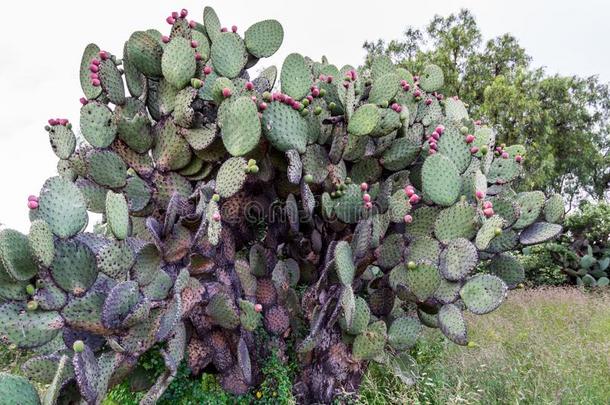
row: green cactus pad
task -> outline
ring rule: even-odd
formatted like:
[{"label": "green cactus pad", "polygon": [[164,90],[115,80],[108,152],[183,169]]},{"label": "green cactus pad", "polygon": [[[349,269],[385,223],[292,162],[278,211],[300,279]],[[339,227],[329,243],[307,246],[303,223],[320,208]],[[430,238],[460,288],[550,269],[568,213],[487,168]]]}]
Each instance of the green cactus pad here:
[{"label": "green cactus pad", "polygon": [[116,280],[122,280],[126,278],[125,276],[134,263],[135,259],[132,251],[124,242],[118,241],[111,241],[97,253],[97,259],[99,270]]},{"label": "green cactus pad", "polygon": [[40,308],[44,310],[59,310],[67,303],[67,294],[57,286],[48,274],[48,271],[43,273],[39,273],[39,280],[38,282],[43,284],[41,288],[38,288],[33,298],[38,302]]},{"label": "green cactus pad", "polygon": [[216,13],[212,7],[206,6],[203,12],[203,21],[206,33],[213,43],[221,33],[221,24],[219,19]]},{"label": "green cactus pad", "polygon": [[461,310],[455,304],[446,304],[441,307],[438,314],[438,320],[439,328],[446,337],[455,343],[461,345],[466,345],[468,341],[466,324]]},{"label": "green cactus pad", "polygon": [[221,197],[228,198],[240,191],[246,179],[246,173],[247,163],[245,159],[236,157],[228,159],[224,162],[218,171],[216,178],[216,191]]},{"label": "green cactus pad", "polygon": [[297,53],[292,53],[286,57],[283,63],[280,76],[281,89],[283,93],[291,97],[296,100],[300,100],[307,95],[312,84],[312,74],[303,56]]},{"label": "green cactus pad", "polygon": [[107,189],[87,179],[81,177],[77,179],[75,183],[80,191],[86,202],[87,210],[96,213],[105,213],[105,207],[106,195],[108,191]]},{"label": "green cactus pad", "polygon": [[519,236],[516,232],[511,229],[503,230],[502,234],[493,238],[486,250],[486,253],[496,253],[508,251],[515,249],[519,241]]},{"label": "green cactus pad", "polygon": [[85,48],[81,59],[80,68],[80,83],[84,94],[87,99],[95,99],[99,97],[102,92],[101,86],[92,86],[90,75],[91,75],[90,67],[92,60],[98,58],[100,48],[96,44],[90,43]]},{"label": "green cactus pad", "polygon": [[112,59],[102,60],[99,66],[99,70],[98,74],[104,94],[108,99],[111,102],[116,105],[120,105],[125,103],[125,89],[122,77],[122,74],[118,69],[113,60]]},{"label": "green cactus pad", "polygon": [[98,271],[95,257],[89,248],[85,245],[74,240],[66,240],[64,241],[58,240],[55,247],[56,253],[50,270],[54,281],[65,291],[77,295],[82,295],[92,286],[97,277]]},{"label": "green cactus pad", "polygon": [[209,201],[206,212],[206,220],[208,224],[207,234],[209,242],[214,246],[215,246],[219,243],[222,229],[222,225],[221,221],[215,221],[214,217],[217,213],[219,214],[220,212],[218,204],[214,201]]},{"label": "green cactus pad", "polygon": [[92,289],[84,296],[71,299],[66,306],[62,309],[61,314],[64,319],[66,324],[74,328],[98,334],[108,333],[106,329],[102,324],[101,313],[103,305],[107,292],[96,291]]},{"label": "green cactus pad", "polygon": [[158,167],[164,170],[177,170],[183,168],[190,162],[192,155],[189,145],[185,139],[178,134],[178,130],[174,123],[167,120],[164,124],[156,128],[157,138],[155,146],[153,150],[153,155]]},{"label": "green cactus pad", "polygon": [[1,400],[8,405],[40,405],[41,403],[35,386],[29,382],[26,378],[2,372],[0,375],[0,397],[4,399]]},{"label": "green cactus pad", "polygon": [[264,20],[254,24],[247,29],[244,34],[244,39],[246,47],[249,53],[257,58],[270,57],[277,51],[283,42],[284,32],[281,24],[275,20]]},{"label": "green cactus pad", "polygon": [[173,282],[170,276],[164,271],[159,269],[154,273],[154,277],[151,282],[146,285],[142,289],[143,294],[152,301],[157,300],[161,300],[167,298],[170,289],[172,288]]},{"label": "green cactus pad", "polygon": [[195,50],[191,47],[191,43],[187,39],[180,37],[175,37],[165,46],[161,61],[161,67],[164,78],[175,88],[179,90],[183,88],[189,84],[191,79],[195,76],[197,64],[195,58]]},{"label": "green cactus pad", "polygon": [[492,147],[495,141],[495,135],[494,130],[488,127],[485,126],[481,127],[476,127],[474,134],[475,138],[470,147],[476,147],[480,150],[473,155],[481,159],[484,156],[481,150],[482,146],[487,146],[489,150],[488,156],[492,157],[494,155],[490,152],[492,151]]},{"label": "green cactus pad", "polygon": [[559,223],[563,218],[565,213],[565,209],[563,199],[560,194],[552,194],[546,201],[544,207],[544,215],[547,222],[554,223]]},{"label": "green cactus pad", "polygon": [[28,236],[28,238],[30,249],[36,260],[44,267],[49,267],[54,257],[55,251],[52,231],[49,225],[44,221],[39,219],[32,222]]},{"label": "green cactus pad", "polygon": [[471,162],[472,158],[468,144],[464,140],[464,136],[459,131],[459,127],[453,125],[446,127],[445,131],[438,141],[438,152],[448,157],[453,162],[460,173],[462,173],[467,169]]},{"label": "green cactus pad", "polygon": [[340,281],[344,285],[351,285],[354,277],[355,271],[355,267],[353,261],[352,253],[350,245],[344,241],[339,241],[335,249],[335,264],[337,275]]},{"label": "green cactus pad", "polygon": [[309,129],[306,121],[298,112],[288,105],[278,102],[272,102],[263,113],[262,120],[262,126],[264,135],[271,143],[274,147],[283,152],[285,152],[291,149],[295,149],[300,153],[304,153],[306,148],[307,140]]},{"label": "green cactus pad", "polygon": [[116,193],[109,191],[106,196],[106,214],[107,222],[112,232],[117,239],[122,240],[127,238],[129,231],[129,215],[127,201],[124,195],[120,193]]},{"label": "green cactus pad", "polygon": [[395,349],[401,351],[406,350],[414,346],[422,329],[422,325],[416,318],[410,317],[401,317],[393,321],[388,331],[388,343]]},{"label": "green cactus pad", "polygon": [[85,199],[77,187],[71,182],[61,177],[52,177],[46,181],[41,190],[39,198],[39,206],[38,210],[41,218],[47,222],[55,235],[61,238],[65,238],[73,236],[86,226],[88,218]]},{"label": "green cactus pad", "polygon": [[226,294],[218,293],[212,297],[207,307],[207,312],[216,323],[223,328],[228,329],[233,329],[240,325],[240,318],[235,308],[230,299]]},{"label": "green cactus pad", "polygon": [[436,312],[432,313],[423,310],[422,308],[418,307],[417,310],[417,314],[419,319],[422,323],[424,325],[431,328],[437,328],[439,327],[438,322],[438,315]]},{"label": "green cactus pad", "polygon": [[389,170],[402,170],[410,164],[413,163],[420,153],[420,147],[418,144],[407,138],[398,138],[393,141],[389,149],[384,152],[381,162],[384,167]]},{"label": "green cactus pad", "polygon": [[516,222],[520,215],[520,207],[512,198],[510,199],[502,197],[494,197],[489,199],[493,204],[493,209],[497,215],[501,216],[505,221],[506,226],[511,226]]},{"label": "green cactus pad", "polygon": [[44,384],[51,384],[55,376],[60,364],[61,356],[58,354],[52,354],[50,355],[44,355],[33,357],[22,364],[21,369],[26,377],[39,383]]},{"label": "green cactus pad", "polygon": [[260,325],[262,317],[261,313],[255,311],[255,305],[249,301],[239,299],[240,313],[240,321],[243,328],[248,331],[253,331]]},{"label": "green cactus pad", "polygon": [[149,77],[160,77],[162,74],[161,62],[163,53],[163,49],[159,41],[147,32],[141,31],[135,31],[130,37],[126,45],[127,55],[131,64],[132,62],[136,68],[145,75]]},{"label": "green cactus pad", "polygon": [[63,125],[55,125],[49,128],[49,138],[52,150],[60,159],[68,159],[74,152],[76,145],[76,138],[71,128]]},{"label": "green cactus pad", "polygon": [[344,316],[338,319],[343,330],[352,335],[358,335],[364,332],[369,322],[370,318],[370,309],[365,299],[356,295],[355,300],[355,306],[354,313],[352,319],[351,325],[349,327]]},{"label": "green cactus pad", "polygon": [[89,403],[97,403],[97,399],[98,395],[97,388],[100,370],[94,352],[86,345],[84,351],[74,353],[73,362],[75,376],[78,383],[79,390],[84,399]]},{"label": "green cactus pad", "polygon": [[246,49],[243,40],[238,35],[228,32],[223,33],[219,33],[216,38],[212,38],[211,54],[211,61],[215,71],[220,75],[231,79],[236,78],[245,66],[247,59]]},{"label": "green cactus pad", "polygon": [[408,261],[412,261],[416,262],[424,260],[434,264],[438,263],[439,258],[441,251],[440,243],[431,237],[423,236],[422,237],[418,237],[409,244],[407,257]]},{"label": "green cactus pad", "polygon": [[371,360],[382,354],[387,338],[387,328],[385,322],[381,321],[377,321],[369,325],[365,331],[356,337],[353,343],[352,352],[354,358],[358,360]]},{"label": "green cactus pad", "polygon": [[486,250],[491,242],[496,236],[496,231],[499,227],[501,229],[505,224],[504,220],[498,215],[494,215],[493,217],[485,219],[481,227],[478,231],[475,240],[475,246],[480,250]]},{"label": "green cactus pad", "polygon": [[445,113],[447,120],[456,122],[461,121],[468,118],[468,112],[464,104],[461,100],[456,100],[452,98],[447,98],[445,101]]},{"label": "green cactus pad", "polygon": [[449,206],[455,203],[460,193],[462,181],[457,168],[451,160],[442,154],[435,154],[426,158],[422,168],[422,185],[425,195],[438,205],[445,206]]},{"label": "green cactus pad", "polygon": [[320,145],[314,144],[307,147],[305,154],[301,157],[303,166],[303,171],[304,175],[310,175],[313,177],[312,182],[318,184],[322,183],[327,177],[329,173],[328,167],[330,163],[326,149]]},{"label": "green cactus pad", "polygon": [[496,309],[502,302],[506,296],[507,288],[506,284],[499,278],[493,275],[485,274],[479,274],[468,280],[464,285],[460,291],[460,295],[468,310],[478,315],[482,315],[490,312]]},{"label": "green cactus pad", "polygon": [[519,284],[523,282],[525,278],[524,268],[520,261],[512,255],[504,254],[500,254],[495,256],[494,256],[490,262],[489,266],[491,273],[503,280],[510,289],[514,288]]},{"label": "green cactus pad", "polygon": [[388,211],[390,215],[391,222],[399,223],[404,222],[404,218],[411,210],[411,205],[409,202],[409,198],[402,189],[398,189],[391,197],[389,203]]},{"label": "green cactus pad", "polygon": [[356,109],[348,123],[347,131],[352,135],[357,136],[362,136],[369,135],[376,127],[380,119],[380,115],[378,107],[373,104],[365,104]]},{"label": "green cactus pad", "polygon": [[455,281],[464,279],[476,266],[478,261],[478,254],[476,248],[469,240],[462,238],[451,240],[441,254],[440,259],[440,271],[444,278]]},{"label": "green cactus pad", "polygon": [[0,266],[3,274],[3,278],[11,280],[26,281],[33,277],[37,272],[38,269],[31,252],[28,237],[15,230],[9,229],[4,229],[0,231]]},{"label": "green cactus pad", "polygon": [[459,292],[463,283],[459,282],[449,281],[444,278],[442,278],[438,288],[435,292],[433,298],[439,302],[443,304],[453,303],[459,299]]},{"label": "green cactus pad", "polygon": [[125,82],[128,90],[132,97],[140,97],[144,93],[146,85],[146,78],[129,59],[127,51],[127,43],[126,41],[123,50],[123,65],[125,78]]},{"label": "green cactus pad", "polygon": [[396,68],[393,63],[389,56],[381,55],[374,58],[371,67],[371,76],[373,81],[375,81],[381,77],[387,74],[396,72]]},{"label": "green cactus pad", "polygon": [[151,200],[152,195],[151,191],[146,182],[136,175],[135,175],[127,179],[127,184],[124,189],[125,196],[128,203],[129,210],[133,212],[143,210]]},{"label": "green cactus pad", "polygon": [[127,175],[127,168],[125,163],[117,153],[109,150],[94,150],[87,155],[89,177],[99,185],[111,188],[117,188],[125,186]]},{"label": "green cactus pad", "polygon": [[549,240],[554,238],[561,233],[562,229],[562,225],[543,222],[537,222],[524,229],[521,233],[519,237],[519,242],[524,245],[529,245],[541,243]]},{"label": "green cactus pad", "polygon": [[105,300],[102,311],[102,322],[104,326],[110,329],[114,329],[119,328],[125,319],[136,306],[140,300],[140,293],[138,289],[138,284],[134,281],[127,281],[116,284],[110,291]]},{"label": "green cactus pad", "polygon": [[418,300],[422,302],[433,296],[434,293],[440,284],[441,277],[438,268],[434,265],[428,262],[423,261],[416,264],[418,265],[413,270],[407,269],[406,280],[409,290],[415,295]]},{"label": "green cactus pad", "polygon": [[195,50],[201,57],[201,62],[207,62],[210,57],[211,48],[210,43],[207,36],[199,31],[194,30],[190,32],[193,40],[197,42],[197,46]]},{"label": "green cactus pad", "polygon": [[261,124],[256,105],[249,97],[244,96],[239,98],[230,105],[228,112],[223,118],[222,129],[222,139],[226,149],[232,156],[242,156],[253,150],[258,143],[261,135]]},{"label": "green cactus pad", "polygon": [[433,92],[439,90],[444,84],[444,75],[442,70],[438,65],[430,64],[426,65],[419,79],[419,84],[420,88],[426,92]]},{"label": "green cactus pad", "polygon": [[173,114],[175,124],[183,128],[190,128],[193,124],[195,112],[192,106],[193,101],[197,98],[198,90],[192,87],[186,87],[177,93],[175,100]]},{"label": "green cactus pad", "polygon": [[518,177],[521,172],[521,165],[514,160],[509,158],[505,159],[501,157],[496,157],[492,162],[490,167],[487,173],[487,179],[490,184],[504,184],[510,182],[514,180]]},{"label": "green cactus pad", "polygon": [[539,191],[533,191],[531,192],[525,192],[517,194],[517,202],[521,209],[520,216],[513,226],[516,229],[522,229],[534,223],[539,216],[545,203],[545,197],[543,193]]},{"label": "green cactus pad", "polygon": [[433,236],[433,231],[435,222],[437,219],[440,209],[436,207],[423,206],[415,210],[413,210],[411,214],[413,218],[412,222],[405,225],[405,234],[411,237],[428,236]]},{"label": "green cactus pad", "polygon": [[452,240],[460,238],[471,239],[475,236],[477,231],[476,224],[476,209],[472,206],[465,202],[460,202],[449,208],[442,210],[438,215],[438,217],[434,223],[434,233],[437,239],[443,243],[447,243]]},{"label": "green cactus pad", "polygon": [[360,187],[354,184],[350,184],[345,191],[345,194],[335,200],[336,203],[334,207],[334,211],[338,219],[347,223],[355,223],[362,217],[363,209],[362,194],[360,190]]},{"label": "green cactus pad", "polygon": [[375,104],[390,103],[396,95],[400,87],[400,78],[394,73],[389,73],[375,79],[372,85],[368,100],[371,103]]},{"label": "green cactus pad", "polygon": [[49,342],[57,335],[64,325],[62,318],[57,312],[36,310],[37,311],[27,311],[24,303],[6,302],[0,306],[0,335],[4,336],[9,343],[14,344],[21,348],[34,348],[39,347]]}]

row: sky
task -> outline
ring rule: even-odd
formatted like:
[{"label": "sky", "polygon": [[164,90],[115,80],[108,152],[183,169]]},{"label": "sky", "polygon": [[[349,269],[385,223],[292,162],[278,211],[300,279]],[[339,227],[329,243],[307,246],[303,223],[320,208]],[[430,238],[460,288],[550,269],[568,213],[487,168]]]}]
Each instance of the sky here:
[{"label": "sky", "polygon": [[284,42],[275,56],[258,63],[263,66],[274,64],[279,67],[286,55],[295,51],[318,60],[324,54],[336,65],[359,65],[365,56],[361,46],[365,40],[399,39],[407,26],[423,27],[436,13],[444,16],[468,7],[475,16],[485,40],[507,32],[513,34],[532,57],[534,66],[545,66],[549,73],[587,76],[597,74],[606,82],[610,81],[610,54],[607,41],[610,37],[610,2],[606,0],[502,0],[377,1],[365,6],[363,1],[265,1],[163,1],[105,0],[101,2],[54,0],[30,4],[4,1],[0,5],[3,21],[0,25],[0,198],[0,224],[26,233],[29,228],[27,196],[38,193],[46,178],[55,175],[57,159],[51,150],[44,126],[50,117],[68,118],[78,128],[80,90],[78,71],[82,51],[89,42],[95,42],[102,48],[120,55],[124,42],[134,30],[154,28],[170,33],[165,18],[174,10],[189,9],[189,19],[202,20],[203,6],[213,6],[224,26],[237,25],[241,34],[256,21],[273,18],[281,22],[285,32]]}]

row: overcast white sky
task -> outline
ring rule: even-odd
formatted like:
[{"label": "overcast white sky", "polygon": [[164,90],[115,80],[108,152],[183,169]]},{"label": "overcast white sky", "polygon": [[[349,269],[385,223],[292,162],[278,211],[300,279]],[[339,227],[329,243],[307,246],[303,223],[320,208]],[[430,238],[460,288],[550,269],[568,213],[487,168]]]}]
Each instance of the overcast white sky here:
[{"label": "overcast white sky", "polygon": [[103,48],[120,55],[125,41],[134,30],[156,28],[165,33],[170,29],[164,20],[171,11],[186,8],[190,11],[189,18],[201,21],[203,6],[214,6],[224,26],[237,25],[241,34],[251,24],[263,19],[275,18],[283,24],[285,31],[284,42],[279,52],[271,59],[262,61],[261,65],[279,64],[288,53],[297,52],[319,59],[324,53],[336,65],[361,63],[364,54],[360,45],[366,40],[399,38],[407,25],[423,26],[436,14],[447,15],[464,7],[472,10],[486,39],[507,32],[514,34],[533,58],[534,64],[547,67],[550,73],[589,75],[598,74],[604,81],[610,81],[610,50],[607,43],[610,38],[610,0],[503,0],[376,1],[365,5],[363,0],[341,1],[265,1],[158,1],[106,0],[102,2],[55,0],[34,3],[6,1],[0,4],[3,21],[0,25],[0,217],[0,223],[24,232],[29,228],[26,203],[28,194],[37,194],[45,179],[55,174],[56,156],[51,152],[44,126],[49,117],[65,117],[78,124],[80,91],[78,69],[83,47],[91,41]]}]

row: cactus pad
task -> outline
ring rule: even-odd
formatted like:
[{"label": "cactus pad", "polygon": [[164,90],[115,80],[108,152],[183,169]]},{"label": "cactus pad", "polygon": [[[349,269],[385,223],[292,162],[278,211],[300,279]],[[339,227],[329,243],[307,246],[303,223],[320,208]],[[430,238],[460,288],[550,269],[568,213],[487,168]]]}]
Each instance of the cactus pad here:
[{"label": "cactus pad", "polygon": [[410,348],[415,345],[422,328],[420,323],[416,318],[408,317],[401,317],[393,321],[388,331],[388,342],[394,349],[402,351]]},{"label": "cactus pad", "polygon": [[466,345],[468,342],[466,326],[466,323],[463,317],[462,311],[455,305],[451,304],[446,304],[441,307],[438,314],[438,319],[439,327],[444,335],[456,344],[462,345]]},{"label": "cactus pad", "polygon": [[279,150],[285,152],[291,149],[294,149],[304,154],[306,146],[308,133],[307,121],[296,111],[291,107],[285,104],[278,102],[272,102],[263,113],[262,120],[262,124],[263,132],[272,145]]},{"label": "cactus pad", "polygon": [[88,216],[86,207],[86,203],[79,189],[72,182],[60,177],[54,177],[47,180],[41,190],[39,200],[39,211],[42,219],[46,221],[55,235],[61,238],[71,237],[84,228],[88,221]]},{"label": "cactus pad", "polygon": [[449,206],[453,204],[459,196],[461,185],[461,178],[458,170],[454,163],[448,158],[441,154],[436,154],[430,156],[426,159],[422,168],[422,184],[424,193],[435,203],[442,206]]},{"label": "cactus pad", "polygon": [[57,312],[51,311],[27,311],[24,304],[14,302],[6,302],[0,306],[0,334],[6,338],[8,342],[16,345],[22,348],[35,348],[44,345],[53,339],[59,332],[64,324],[62,319]]},{"label": "cactus pad", "polygon": [[282,67],[280,77],[282,92],[296,100],[300,100],[307,95],[312,84],[312,77],[311,72],[307,65],[303,56],[297,53],[292,53],[285,58]]},{"label": "cactus pad", "polygon": [[440,264],[439,268],[442,275],[445,279],[455,281],[464,279],[476,266],[478,261],[478,255],[476,247],[468,240],[464,238],[459,238],[450,241],[440,255]]},{"label": "cactus pad", "polygon": [[412,270],[407,268],[406,280],[409,290],[416,296],[418,300],[422,302],[431,297],[439,286],[441,278],[437,267],[430,263],[423,261],[416,264],[416,268]]},{"label": "cactus pad", "polygon": [[74,240],[67,240],[65,241],[57,241],[55,248],[55,257],[51,266],[51,274],[55,283],[65,291],[77,295],[82,295],[92,286],[97,277],[98,271],[95,257],[89,248],[84,244]]},{"label": "cactus pad", "polygon": [[28,237],[15,230],[7,229],[0,230],[0,266],[8,275],[11,280],[26,281],[33,277],[37,271],[37,267],[30,252],[30,247]]},{"label": "cactus pad", "polygon": [[40,400],[35,386],[29,382],[26,378],[19,376],[9,374],[2,372],[0,375],[0,396],[6,404],[25,405],[40,405]]},{"label": "cactus pad", "polygon": [[222,140],[228,152],[234,156],[241,156],[249,152],[257,146],[261,135],[261,124],[255,103],[248,97],[244,96],[239,98],[234,102],[230,106],[227,114],[223,117],[224,121],[222,125]]},{"label": "cactus pad", "polygon": [[339,241],[335,249],[335,263],[337,274],[340,280],[343,285],[351,285],[354,277],[355,269],[352,256],[352,251],[349,244],[344,241]]},{"label": "cactus pad", "polygon": [[236,34],[227,32],[225,33],[219,33],[216,38],[212,38],[211,54],[211,61],[215,71],[222,76],[232,79],[238,76],[246,64],[246,49],[243,41]]},{"label": "cactus pad", "polygon": [[560,194],[554,194],[546,200],[544,207],[544,214],[546,221],[552,223],[556,223],[560,222],[563,218],[565,211],[563,200]]},{"label": "cactus pad", "polygon": [[283,42],[284,32],[281,24],[275,20],[264,20],[254,24],[247,29],[244,34],[244,39],[246,47],[249,53],[255,57],[258,58],[270,57],[277,51]]},{"label": "cactus pad", "polygon": [[519,240],[521,244],[525,245],[529,245],[541,243],[549,240],[554,238],[562,232],[562,226],[558,224],[554,224],[543,222],[536,222],[523,230],[520,235]]},{"label": "cactus pad", "polygon": [[471,239],[476,235],[477,230],[475,226],[476,222],[476,210],[468,204],[460,202],[451,207],[445,209],[440,212],[434,224],[434,234],[439,241],[446,243],[454,239],[460,238]]},{"label": "cactus pad", "polygon": [[525,275],[523,266],[520,261],[511,255],[505,254],[500,254],[493,257],[489,265],[492,273],[504,281],[508,288],[514,288],[519,284],[524,281]]},{"label": "cactus pad", "polygon": [[362,136],[369,135],[377,126],[380,119],[380,115],[379,110],[375,104],[365,104],[356,109],[353,115],[349,121],[347,129],[350,134],[356,136]]},{"label": "cactus pad", "polygon": [[191,46],[191,44],[187,39],[180,37],[175,37],[166,45],[162,56],[161,63],[162,72],[165,79],[170,84],[177,89],[181,89],[185,87],[195,75],[196,68],[195,51]]},{"label": "cactus pad", "polygon": [[502,302],[506,296],[507,288],[506,284],[499,278],[495,276],[487,274],[479,274],[468,280],[464,285],[460,291],[460,295],[468,310],[478,315],[489,313],[498,307]]}]

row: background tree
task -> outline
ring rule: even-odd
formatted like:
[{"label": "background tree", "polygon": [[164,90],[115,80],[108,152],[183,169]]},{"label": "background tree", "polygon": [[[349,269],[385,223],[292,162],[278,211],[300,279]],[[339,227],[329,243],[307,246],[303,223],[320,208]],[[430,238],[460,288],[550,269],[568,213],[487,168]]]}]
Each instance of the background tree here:
[{"label": "background tree", "polygon": [[525,166],[528,174],[520,184],[521,189],[540,188],[561,193],[571,208],[582,198],[603,199],[608,190],[610,179],[609,133],[610,123],[610,101],[608,84],[600,82],[597,76],[588,77],[548,75],[544,69],[533,67],[531,58],[515,37],[507,33],[483,42],[482,35],[474,17],[470,11],[463,9],[458,13],[444,17],[436,15],[423,30],[408,26],[401,40],[365,42],[363,46],[366,51],[365,66],[369,66],[374,57],[382,54],[390,56],[396,63],[415,73],[420,72],[426,63],[438,64],[445,73],[444,94],[457,95],[468,104],[471,115],[488,122],[497,128],[500,142],[509,144],[520,143],[529,147]]}]

